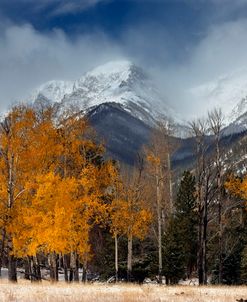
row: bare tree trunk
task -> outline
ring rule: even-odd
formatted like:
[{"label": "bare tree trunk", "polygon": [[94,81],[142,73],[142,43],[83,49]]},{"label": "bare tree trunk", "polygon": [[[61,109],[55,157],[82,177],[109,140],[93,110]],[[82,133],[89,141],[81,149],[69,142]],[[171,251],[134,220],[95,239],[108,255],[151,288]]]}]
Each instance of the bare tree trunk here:
[{"label": "bare tree trunk", "polygon": [[8,280],[12,282],[17,282],[17,275],[16,264],[16,260],[14,256],[13,255],[9,255],[8,260]]},{"label": "bare tree trunk", "polygon": [[172,180],[171,165],[170,160],[171,152],[175,150],[175,145],[170,142],[170,138],[172,134],[172,123],[168,120],[162,120],[157,122],[157,126],[154,130],[153,134],[150,141],[150,146],[147,150],[147,158],[149,163],[150,175],[153,177],[156,198],[154,205],[155,216],[155,235],[157,239],[158,272],[158,281],[161,285],[162,281],[163,266],[162,247],[162,233],[166,226],[166,219],[173,211],[173,203]]},{"label": "bare tree trunk", "polygon": [[[8,186],[7,190],[8,196],[8,203],[7,207],[9,211],[12,207],[14,202],[14,178],[13,174],[14,174],[13,170],[14,164],[14,155],[12,154],[10,159],[8,162]],[[15,258],[12,254],[13,248],[13,244],[11,236],[9,236],[8,239],[8,277],[9,281],[16,282],[17,282],[16,262]],[[8,216],[9,220],[10,219],[12,217]]]},{"label": "bare tree trunk", "polygon": [[74,281],[74,271],[75,261],[73,252],[71,252],[70,255],[70,273],[69,280],[70,282]]},{"label": "bare tree trunk", "polygon": [[219,284],[223,283],[222,282],[223,265],[222,252],[222,237],[223,233],[222,220],[222,196],[221,192],[222,182],[222,169],[221,162],[220,141],[221,131],[223,127],[223,122],[224,118],[221,109],[215,109],[210,112],[209,111],[208,117],[210,128],[211,131],[215,138],[216,158],[215,165],[216,163],[217,175],[217,191],[218,213],[218,217],[219,237],[218,241],[219,273]]},{"label": "bare tree trunk", "polygon": [[67,282],[69,281],[68,274],[68,255],[65,254],[63,257],[63,261],[64,275],[65,281]]},{"label": "bare tree trunk", "polygon": [[29,270],[29,277],[31,281],[31,282],[36,281],[34,267],[33,258],[32,256],[28,256],[28,262],[29,266],[28,264]]},{"label": "bare tree trunk", "polygon": [[74,281],[78,282],[79,280],[78,262],[78,258],[76,253],[75,252],[71,252],[70,259],[70,281]]},{"label": "bare tree trunk", "polygon": [[6,229],[4,228],[3,227],[2,234],[1,248],[0,253],[1,251],[0,260],[0,277],[1,275],[1,270],[3,265],[4,257],[5,242],[6,236]]},{"label": "bare tree trunk", "polygon": [[25,257],[24,262],[24,277],[26,280],[30,280],[30,265],[28,257]]},{"label": "bare tree trunk", "polygon": [[217,187],[218,211],[218,215],[219,235],[219,280],[219,284],[222,284],[223,264],[223,259],[222,255],[223,251],[222,242],[223,231],[222,220],[222,197],[221,190],[222,184],[221,167],[220,158],[219,141],[217,141],[217,162],[216,160],[217,168]]},{"label": "bare tree trunk", "polygon": [[52,282],[57,282],[58,280],[58,269],[57,256],[55,252],[54,252],[49,255],[50,269],[50,278]]},{"label": "bare tree trunk", "polygon": [[205,136],[207,132],[207,123],[203,120],[199,120],[191,122],[191,129],[195,136],[196,140],[196,155],[197,159],[196,168],[197,193],[198,215],[199,220],[198,231],[198,246],[197,261],[197,265],[199,284],[200,285],[204,284],[206,274],[205,270],[206,266],[206,248],[207,220],[207,200],[205,196],[206,189],[205,186],[205,155],[206,151],[205,146]]},{"label": "bare tree trunk", "polygon": [[170,213],[173,213],[174,209],[173,200],[173,193],[172,180],[171,165],[170,154],[168,151],[167,158],[168,156],[167,162],[168,160],[168,170],[169,186],[169,195],[170,209]]},{"label": "bare tree trunk", "polygon": [[203,246],[202,241],[203,235],[202,237],[203,231],[203,223],[201,209],[199,209],[199,219],[198,236],[198,248],[197,261],[198,277],[199,281],[199,285],[202,285],[203,283]]},{"label": "bare tree trunk", "polygon": [[74,280],[77,282],[79,282],[79,259],[78,254],[75,255],[76,259],[76,263],[75,272],[75,276]]},{"label": "bare tree trunk", "polygon": [[128,249],[127,266],[127,281],[130,282],[131,282],[132,278],[132,257],[133,249],[132,245],[133,241],[131,233],[128,237]]},{"label": "bare tree trunk", "polygon": [[16,263],[16,259],[12,253],[13,249],[13,245],[11,236],[8,241],[8,280],[12,282],[17,282],[17,272]]},{"label": "bare tree trunk", "polygon": [[219,235],[219,243],[218,241],[219,247],[219,284],[223,283],[222,282],[223,265],[222,252],[222,238],[223,234],[222,217],[222,196],[221,192],[222,182],[222,173],[220,153],[220,130],[221,126],[220,124],[219,130],[215,132],[216,138],[216,156],[217,176],[217,191],[218,211],[218,215]]},{"label": "bare tree trunk", "polygon": [[203,222],[203,267],[203,284],[206,285],[207,285],[207,228],[208,218],[207,211],[208,213],[207,205],[207,201],[206,199],[204,205]]},{"label": "bare tree trunk", "polygon": [[36,256],[34,256],[32,257],[33,263],[33,271],[34,281],[41,281],[41,273],[40,266],[37,254]]},{"label": "bare tree trunk", "polygon": [[218,200],[220,201],[218,207],[219,205],[219,214],[218,212],[219,220],[219,284],[223,283],[222,282],[223,266],[222,248],[222,228],[223,230],[222,223],[222,208],[221,199]]},{"label": "bare tree trunk", "polygon": [[115,238],[115,280],[117,284],[118,281],[118,237],[115,233],[114,240]]},{"label": "bare tree trunk", "polygon": [[161,194],[160,189],[158,176],[156,176],[156,186],[157,208],[158,226],[158,281],[161,285],[162,281],[162,226],[161,207]]},{"label": "bare tree trunk", "polygon": [[84,283],[88,282],[87,281],[87,261],[85,260],[84,259],[83,266],[82,281]]},{"label": "bare tree trunk", "polygon": [[61,270],[62,268],[62,262],[63,258],[61,253],[59,253],[58,256],[58,269]]}]

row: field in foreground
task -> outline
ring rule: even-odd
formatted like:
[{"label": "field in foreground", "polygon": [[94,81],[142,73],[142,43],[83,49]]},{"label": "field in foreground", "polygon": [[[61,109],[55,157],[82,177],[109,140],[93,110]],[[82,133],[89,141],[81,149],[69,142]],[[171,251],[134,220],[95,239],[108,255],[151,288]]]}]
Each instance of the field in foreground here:
[{"label": "field in foreground", "polygon": [[46,284],[36,285],[25,283],[14,284],[9,284],[3,281],[0,285],[0,302],[34,302],[38,301],[55,302],[77,302],[81,301],[86,302],[150,302],[154,301],[161,302],[194,302],[198,301],[203,302],[232,302],[237,300],[244,301],[247,297],[247,287],[216,287],[178,286],[170,287],[154,285],[145,285],[141,286],[135,285],[110,285],[104,284],[84,285],[80,284],[76,285],[67,285],[64,283],[53,285]]}]

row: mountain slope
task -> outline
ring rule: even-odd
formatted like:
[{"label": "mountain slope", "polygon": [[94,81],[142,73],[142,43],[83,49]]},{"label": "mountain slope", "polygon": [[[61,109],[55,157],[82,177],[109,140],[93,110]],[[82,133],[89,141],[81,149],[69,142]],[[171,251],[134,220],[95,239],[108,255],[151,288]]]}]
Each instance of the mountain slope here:
[{"label": "mountain slope", "polygon": [[244,131],[247,129],[247,70],[244,68],[228,74],[226,74],[214,80],[198,86],[192,89],[191,92],[193,96],[202,101],[207,103],[209,108],[217,107],[221,108],[225,116],[225,121],[226,129],[224,130],[224,134],[227,135]]},{"label": "mountain slope", "polygon": [[143,145],[148,143],[151,132],[151,127],[135,117],[126,112],[122,104],[112,103],[105,103],[94,107],[86,114],[91,125],[95,128],[100,139],[105,144],[108,156],[126,163],[132,165],[135,163],[138,157],[138,153],[141,152]]}]

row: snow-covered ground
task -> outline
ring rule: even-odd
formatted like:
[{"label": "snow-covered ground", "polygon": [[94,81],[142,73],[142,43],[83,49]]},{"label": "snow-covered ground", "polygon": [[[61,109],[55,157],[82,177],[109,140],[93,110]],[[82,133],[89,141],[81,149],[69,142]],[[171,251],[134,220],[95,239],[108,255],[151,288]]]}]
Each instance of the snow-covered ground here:
[{"label": "snow-covered ground", "polygon": [[[6,281],[8,278],[8,269],[6,268],[2,268],[1,271],[0,281]],[[41,274],[43,279],[48,281],[50,278],[50,273],[48,270],[42,269],[41,270]],[[17,279],[20,280],[25,280],[24,275],[24,269],[17,268]],[[65,282],[64,273],[59,271],[59,281],[64,282],[64,280]],[[83,270],[81,269],[79,269],[79,279],[82,280]],[[95,279],[97,279],[96,277]],[[1,299],[0,301],[1,302]]]}]

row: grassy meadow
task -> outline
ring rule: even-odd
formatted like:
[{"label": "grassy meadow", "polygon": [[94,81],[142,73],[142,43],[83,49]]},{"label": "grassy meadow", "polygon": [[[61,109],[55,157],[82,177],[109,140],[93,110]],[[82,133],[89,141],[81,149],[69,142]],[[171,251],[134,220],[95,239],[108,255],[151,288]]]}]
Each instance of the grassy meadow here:
[{"label": "grassy meadow", "polygon": [[142,286],[121,284],[117,285],[99,284],[89,284],[85,285],[79,284],[70,284],[60,283],[51,285],[48,283],[36,284],[32,284],[22,281],[17,284],[10,284],[5,281],[1,281],[0,286],[0,302],[37,302],[41,301],[50,302],[77,302],[81,301],[86,302],[164,302],[233,302],[239,300],[244,302],[247,297],[247,286],[237,287],[231,287],[223,286],[219,287],[215,286],[202,287],[194,286],[173,286],[143,285]]}]

